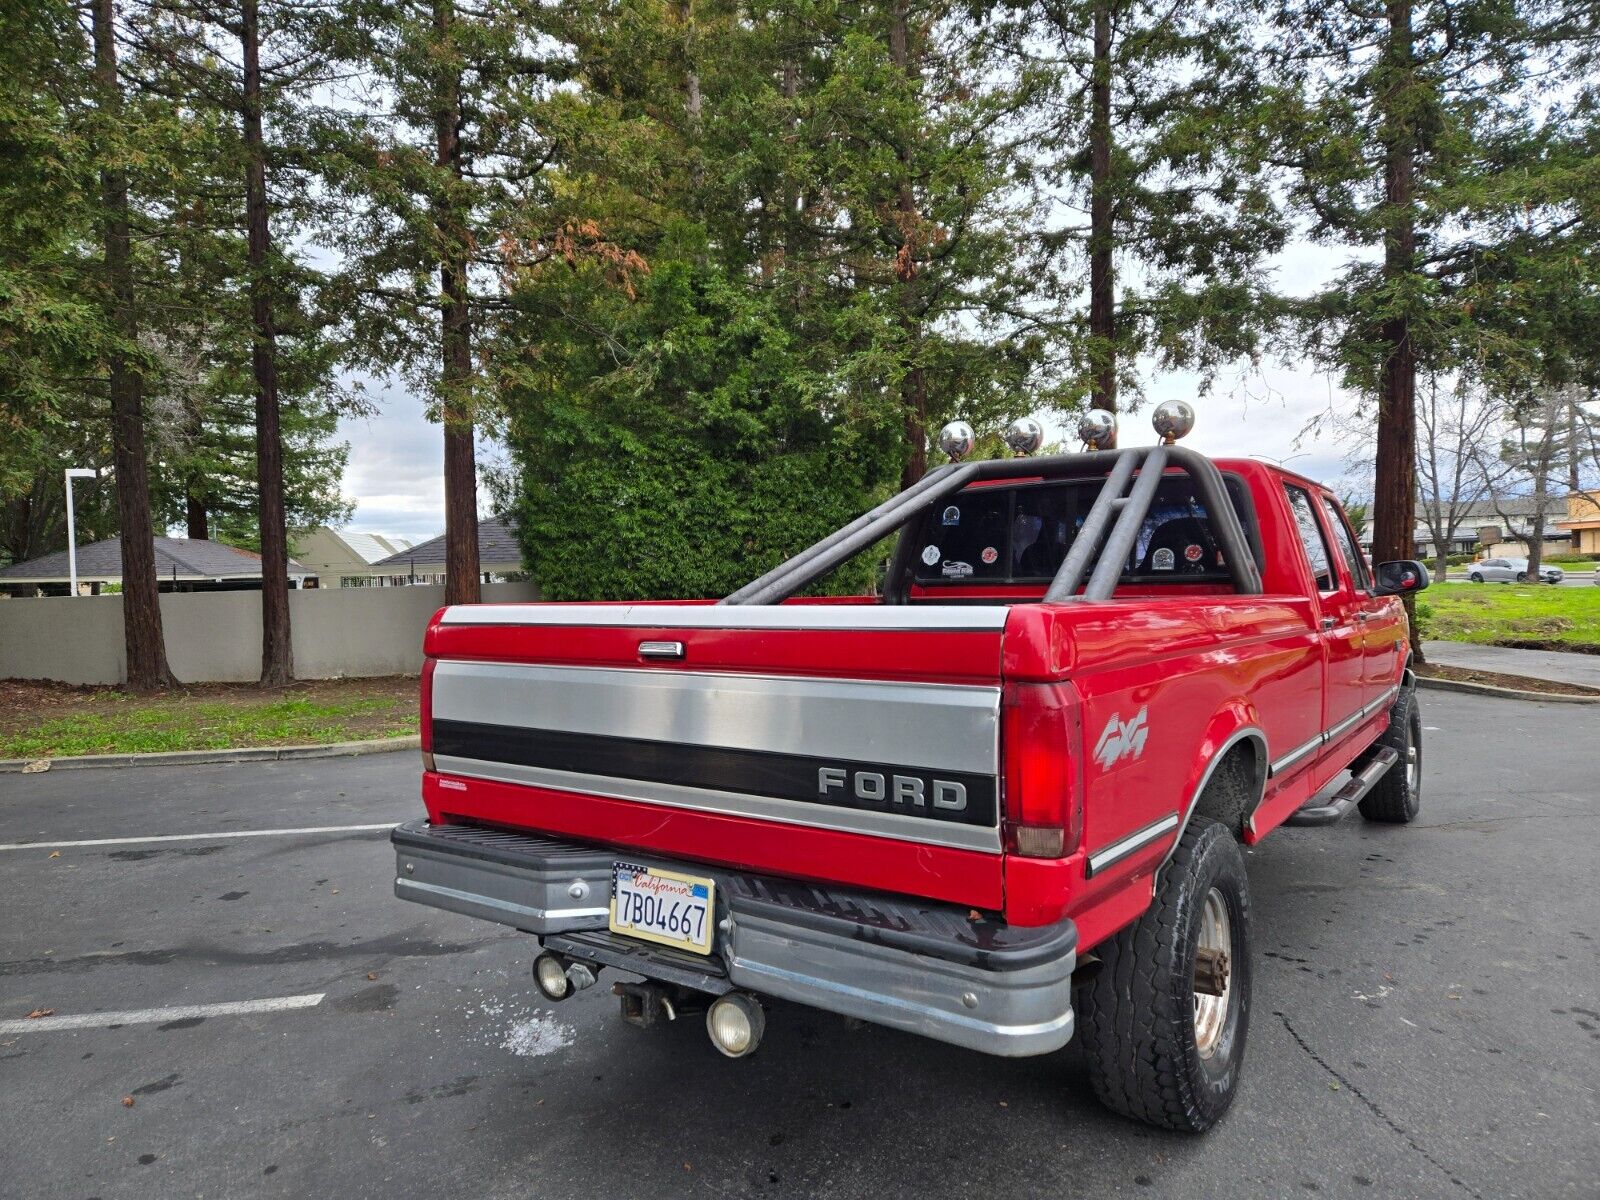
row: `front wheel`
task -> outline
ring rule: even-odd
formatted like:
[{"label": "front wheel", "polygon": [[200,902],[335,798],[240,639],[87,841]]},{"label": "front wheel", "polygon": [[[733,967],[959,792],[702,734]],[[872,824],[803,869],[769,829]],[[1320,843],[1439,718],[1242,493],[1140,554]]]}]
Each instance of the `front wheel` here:
[{"label": "front wheel", "polygon": [[1527,582],[1527,576],[1526,572],[1518,572],[1515,578],[1516,582],[1520,584]]},{"label": "front wheel", "polygon": [[1376,745],[1395,749],[1400,760],[1386,772],[1359,803],[1360,814],[1369,821],[1400,824],[1411,823],[1419,813],[1422,764],[1422,732],[1420,712],[1414,688],[1403,688],[1392,709],[1388,727]]},{"label": "front wheel", "polygon": [[1091,1081],[1099,1099],[1115,1112],[1170,1130],[1198,1133],[1209,1129],[1227,1111],[1236,1090],[1247,1037],[1252,981],[1250,900],[1243,856],[1231,832],[1223,824],[1197,817],[1191,821],[1163,872],[1151,908],[1135,923],[1095,949],[1104,964],[1079,996],[1080,1037],[1085,1047]]}]

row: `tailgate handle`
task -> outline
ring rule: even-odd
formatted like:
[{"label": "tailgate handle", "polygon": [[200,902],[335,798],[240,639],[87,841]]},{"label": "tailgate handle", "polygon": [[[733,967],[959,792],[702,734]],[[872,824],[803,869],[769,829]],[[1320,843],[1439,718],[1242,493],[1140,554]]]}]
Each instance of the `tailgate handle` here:
[{"label": "tailgate handle", "polygon": [[682,659],[685,654],[685,647],[683,642],[677,641],[647,641],[639,642],[638,649],[639,655],[644,658],[671,659]]}]

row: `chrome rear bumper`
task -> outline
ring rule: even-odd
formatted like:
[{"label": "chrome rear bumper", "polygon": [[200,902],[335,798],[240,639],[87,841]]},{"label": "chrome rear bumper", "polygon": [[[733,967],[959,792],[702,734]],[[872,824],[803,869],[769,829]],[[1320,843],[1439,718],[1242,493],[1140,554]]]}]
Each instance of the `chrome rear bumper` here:
[{"label": "chrome rear bumper", "polygon": [[628,861],[709,876],[717,881],[717,953],[705,957],[665,950],[607,932],[611,869],[618,852],[531,835],[469,826],[436,826],[418,820],[398,827],[391,836],[397,851],[396,896],[435,907],[504,924],[534,934],[566,956],[713,993],[746,989],[997,1055],[1017,1057],[1057,1051],[1072,1037],[1071,977],[1076,964],[1077,932],[1071,921],[1035,928],[1012,927],[987,919],[972,921],[967,910],[872,893],[814,885],[626,852]]}]

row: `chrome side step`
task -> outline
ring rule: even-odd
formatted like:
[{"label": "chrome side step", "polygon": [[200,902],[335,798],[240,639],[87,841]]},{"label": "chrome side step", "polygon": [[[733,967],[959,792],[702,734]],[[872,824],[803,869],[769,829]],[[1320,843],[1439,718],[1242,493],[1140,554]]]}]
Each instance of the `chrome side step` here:
[{"label": "chrome side step", "polygon": [[1380,747],[1374,753],[1369,763],[1357,773],[1324,804],[1310,805],[1301,808],[1287,818],[1284,824],[1295,826],[1321,826],[1334,824],[1345,816],[1399,760],[1399,753],[1391,747]]}]

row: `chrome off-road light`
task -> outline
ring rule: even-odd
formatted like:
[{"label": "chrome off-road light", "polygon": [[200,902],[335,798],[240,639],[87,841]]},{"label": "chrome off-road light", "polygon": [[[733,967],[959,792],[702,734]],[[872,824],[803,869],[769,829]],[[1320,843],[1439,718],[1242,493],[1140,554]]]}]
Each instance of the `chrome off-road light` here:
[{"label": "chrome off-road light", "polygon": [[538,956],[533,965],[533,972],[536,984],[543,995],[551,1001],[559,1001],[568,997],[573,989],[568,976],[566,964],[556,955],[546,952]]},{"label": "chrome off-road light", "polygon": [[707,1029],[711,1040],[718,1050],[726,1056],[736,1058],[751,1054],[759,1044],[764,1031],[764,1011],[754,997],[743,993],[733,992],[718,998],[707,1011]]},{"label": "chrome off-road light", "polygon": [[1116,441],[1117,426],[1114,414],[1104,409],[1092,409],[1081,416],[1077,429],[1078,436],[1090,450],[1101,450],[1114,448]]},{"label": "chrome off-road light", "polygon": [[1025,457],[1037,452],[1044,442],[1044,429],[1038,421],[1030,417],[1023,417],[1011,422],[1003,436],[1006,446],[1018,457]]},{"label": "chrome off-road light", "polygon": [[1152,424],[1156,433],[1167,444],[1172,444],[1189,433],[1193,428],[1195,421],[1195,411],[1191,405],[1181,400],[1167,400],[1158,405],[1152,413]]},{"label": "chrome off-road light", "polygon": [[938,436],[938,447],[952,460],[958,462],[971,452],[975,443],[975,434],[970,424],[961,420],[956,420],[945,425]]}]

